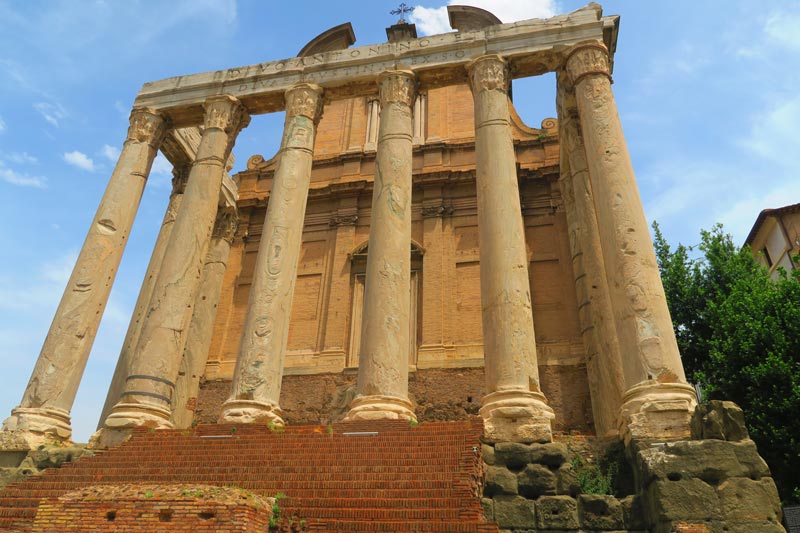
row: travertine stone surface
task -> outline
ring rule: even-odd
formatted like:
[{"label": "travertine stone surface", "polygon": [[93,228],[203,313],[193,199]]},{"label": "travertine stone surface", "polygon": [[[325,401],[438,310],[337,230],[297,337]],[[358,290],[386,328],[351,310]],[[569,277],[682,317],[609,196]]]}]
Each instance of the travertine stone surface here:
[{"label": "travertine stone surface", "polygon": [[416,420],[408,395],[409,310],[410,270],[412,163],[412,108],[416,94],[416,77],[409,71],[387,71],[379,77],[379,92],[381,107],[371,218],[359,360],[357,394],[345,420],[396,418]]},{"label": "travertine stone surface", "polygon": [[92,440],[98,446],[108,445],[127,437],[130,428],[138,426],[171,427],[171,407],[176,379],[205,259],[212,233],[226,161],[239,131],[249,123],[249,116],[240,102],[231,96],[219,95],[208,99],[205,104],[205,128],[188,181],[181,210],[178,214],[154,287],[137,345],[130,360],[129,372],[122,397],[105,420],[104,427]]},{"label": "travertine stone surface", "polygon": [[589,384],[591,390],[595,429],[598,435],[616,436],[619,430],[618,418],[625,387],[620,350],[603,259],[595,204],[586,161],[585,151],[574,94],[567,89],[564,82],[565,73],[560,72],[557,95],[559,119],[559,139],[561,143],[561,174],[560,183],[567,220],[579,316],[586,354]]},{"label": "travertine stone surface", "polygon": [[694,390],[686,382],[647,224],[611,88],[608,52],[602,43],[595,41],[576,46],[567,54],[566,71],[574,87],[595,203],[603,254],[622,356],[626,387],[621,414],[621,431],[628,438],[688,437],[690,416],[696,402]]},{"label": "travertine stone surface", "polygon": [[20,431],[22,438],[36,446],[43,440],[70,440],[71,432],[69,414],[117,271],[154,158],[166,132],[167,126],[162,114],[146,108],[136,108],[131,113],[129,130],[121,154],[110,179],[54,318],[26,390],[20,403],[3,425],[4,431]]},{"label": "travertine stone surface", "polygon": [[486,375],[488,394],[483,398],[480,413],[484,419],[486,437],[493,441],[502,440],[531,442],[552,440],[551,421],[554,415],[540,389],[524,233],[513,143],[511,133],[507,89],[510,80],[506,63],[499,55],[480,57],[470,65],[469,72],[475,107],[476,165],[478,220],[480,240],[480,280]]},{"label": "travertine stone surface", "polygon": [[238,227],[238,216],[235,206],[221,206],[218,211],[210,244],[205,260],[200,287],[197,294],[176,385],[173,406],[173,422],[176,428],[188,428],[193,424],[200,379],[206,364],[223,281],[232,243]]},{"label": "travertine stone surface", "polygon": [[230,398],[223,407],[220,421],[241,423],[262,422],[283,424],[279,406],[280,389],[289,331],[289,327],[312,163],[315,131],[322,109],[322,90],[315,85],[299,84],[286,92],[286,117],[279,161],[275,174],[256,263],[254,276]]},{"label": "travertine stone surface", "polygon": [[124,388],[133,348],[136,346],[153,289],[154,284],[163,259],[173,226],[180,208],[191,165],[185,165],[180,168],[173,168],[173,187],[165,214],[155,244],[123,344],[98,424],[99,430],[111,409],[119,400]]}]

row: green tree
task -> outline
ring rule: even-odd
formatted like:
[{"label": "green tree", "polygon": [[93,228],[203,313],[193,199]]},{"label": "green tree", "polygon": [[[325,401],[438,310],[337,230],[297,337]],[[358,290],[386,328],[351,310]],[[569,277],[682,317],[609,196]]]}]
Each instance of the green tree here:
[{"label": "green tree", "polygon": [[784,501],[800,501],[800,272],[796,271],[789,275],[781,271],[777,279],[771,279],[763,266],[754,259],[748,247],[738,248],[720,224],[701,232],[701,241],[696,250],[680,244],[673,251],[658,227],[654,224],[656,254],[678,342],[689,379],[702,385],[705,398],[734,400],[743,408],[751,436],[769,465]]}]

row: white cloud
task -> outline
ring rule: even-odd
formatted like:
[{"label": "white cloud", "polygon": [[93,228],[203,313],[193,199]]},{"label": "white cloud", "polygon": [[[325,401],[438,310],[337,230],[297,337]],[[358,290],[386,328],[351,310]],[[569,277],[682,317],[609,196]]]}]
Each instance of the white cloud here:
[{"label": "white cloud", "polygon": [[38,164],[38,159],[34,156],[32,156],[26,152],[12,152],[10,153],[0,154],[0,157],[5,160],[17,164]]},{"label": "white cloud", "polygon": [[797,30],[800,28],[800,12],[794,13],[789,13],[777,11],[772,13],[765,24],[764,30],[768,39],[783,46],[796,51],[800,51],[800,31]]},{"label": "white cloud", "polygon": [[82,152],[76,150],[71,152],[65,152],[62,156],[65,162],[76,167],[90,172],[94,172],[94,161]]},{"label": "white cloud", "polygon": [[153,174],[172,177],[173,166],[160,151],[155,159],[151,170],[151,174]]},{"label": "white cloud", "polygon": [[61,121],[68,117],[68,113],[66,111],[60,104],[56,103],[55,104],[44,102],[39,102],[32,105],[34,108],[46,121],[54,126],[59,127]]},{"label": "white cloud", "polygon": [[[448,4],[467,5],[487,10],[494,14],[503,22],[513,22],[533,18],[548,18],[553,16],[558,12],[556,0],[529,0],[525,1],[513,0],[450,0]],[[417,25],[420,34],[425,35],[444,33],[452,31],[450,27],[446,7],[431,8],[417,5],[408,20]]]},{"label": "white cloud", "polygon": [[800,165],[795,157],[787,157],[788,154],[800,154],[800,130],[796,127],[800,120],[800,96],[793,95],[784,99],[776,99],[768,109],[764,109],[753,118],[750,135],[739,144],[745,148],[753,151],[761,156],[772,160],[778,163],[792,165],[800,176]]},{"label": "white cloud", "polygon": [[32,187],[42,189],[46,188],[46,182],[45,178],[32,176],[25,174],[19,173],[11,169],[3,167],[0,161],[0,180],[10,184],[25,187]]},{"label": "white cloud", "polygon": [[0,117],[0,133],[3,133],[7,131],[7,126],[5,122],[2,117],[1,115]]},{"label": "white cloud", "polygon": [[118,148],[105,144],[101,150],[102,155],[115,164],[118,159],[121,152]]}]

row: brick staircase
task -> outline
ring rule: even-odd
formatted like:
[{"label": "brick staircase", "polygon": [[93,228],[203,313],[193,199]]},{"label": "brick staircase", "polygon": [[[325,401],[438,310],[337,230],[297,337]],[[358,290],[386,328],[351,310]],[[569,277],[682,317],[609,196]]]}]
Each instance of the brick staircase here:
[{"label": "brick staircase", "polygon": [[275,431],[263,426],[201,425],[190,431],[171,430],[161,431],[138,430],[127,443],[99,455],[85,458],[0,490],[0,531],[30,531],[40,499],[56,497],[85,486],[141,483],[170,485],[176,483],[234,486],[267,496],[286,494],[279,502],[282,517],[304,519],[310,531],[324,532],[498,532],[496,524],[483,520],[478,485],[481,476],[480,439],[483,424],[478,420],[456,422],[426,423],[412,428],[407,422],[385,421],[334,424],[330,426],[298,426]]}]

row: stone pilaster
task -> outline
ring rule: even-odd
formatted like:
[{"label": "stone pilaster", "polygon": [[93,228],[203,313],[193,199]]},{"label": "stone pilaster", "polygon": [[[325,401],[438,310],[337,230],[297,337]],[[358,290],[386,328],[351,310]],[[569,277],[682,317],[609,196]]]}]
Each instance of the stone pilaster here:
[{"label": "stone pilaster", "polygon": [[283,425],[279,402],[285,356],[288,341],[289,327],[312,163],[315,132],[322,110],[322,89],[315,85],[299,84],[286,91],[286,117],[279,161],[275,172],[255,268],[253,282],[230,396],[223,406],[220,422],[249,423],[262,422]]},{"label": "stone pilaster", "polygon": [[480,276],[486,376],[488,393],[482,400],[480,415],[484,418],[485,436],[492,441],[544,442],[552,439],[551,421],[555,417],[540,388],[529,281],[525,237],[516,170],[516,158],[512,140],[507,90],[509,82],[508,67],[500,56],[490,55],[478,58],[469,65],[470,84],[474,98],[476,145],[476,180],[480,250]]},{"label": "stone pilaster", "polygon": [[620,415],[621,432],[626,438],[683,438],[689,434],[689,421],[696,402],[694,390],[687,384],[671,322],[648,227],[611,88],[608,51],[602,43],[593,41],[576,45],[567,53],[565,67],[574,89],[596,210],[603,256],[621,351],[626,388]]},{"label": "stone pilaster", "polygon": [[227,95],[221,95],[208,98],[204,104],[205,116],[205,127],[189,177],[181,209],[177,216],[155,284],[139,338],[130,361],[129,371],[121,399],[112,409],[104,424],[104,428],[93,439],[97,446],[109,445],[127,437],[131,428],[139,426],[162,428],[172,426],[171,415],[174,388],[198,289],[217,211],[219,193],[227,160],[239,131],[249,123],[249,116],[239,100]]},{"label": "stone pilaster", "polygon": [[561,177],[559,182],[565,209],[582,338],[586,352],[587,371],[591,395],[595,429],[599,436],[616,437],[619,429],[618,418],[625,386],[620,349],[603,258],[594,200],[586,160],[585,150],[574,95],[565,82],[565,73],[560,72],[557,95],[559,138],[561,149]]},{"label": "stone pilaster", "polygon": [[180,168],[173,168],[173,188],[165,214],[155,244],[123,344],[98,424],[98,429],[101,428],[112,407],[118,402],[123,391],[128,373],[129,360],[133,349],[137,343],[157,275],[161,265],[175,220],[180,207],[191,167],[187,165]]},{"label": "stone pilaster", "polygon": [[352,402],[345,420],[374,419],[416,419],[408,395],[409,312],[411,220],[412,167],[412,109],[416,93],[416,80],[413,73],[405,71],[388,71],[379,77],[379,94],[381,107],[371,217],[356,398]]},{"label": "stone pilaster", "polygon": [[62,298],[21,402],[4,423],[4,432],[15,432],[17,437],[34,446],[45,440],[69,441],[71,437],[70,411],[126,244],[153,161],[167,130],[166,121],[160,113],[148,108],[132,110],[127,137]]},{"label": "stone pilaster", "polygon": [[176,383],[173,407],[173,422],[176,428],[189,428],[193,422],[200,382],[207,361],[224,278],[232,243],[238,227],[238,216],[235,207],[219,207],[208,252],[205,259],[202,278],[197,295]]}]

